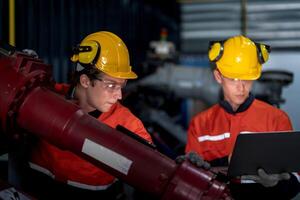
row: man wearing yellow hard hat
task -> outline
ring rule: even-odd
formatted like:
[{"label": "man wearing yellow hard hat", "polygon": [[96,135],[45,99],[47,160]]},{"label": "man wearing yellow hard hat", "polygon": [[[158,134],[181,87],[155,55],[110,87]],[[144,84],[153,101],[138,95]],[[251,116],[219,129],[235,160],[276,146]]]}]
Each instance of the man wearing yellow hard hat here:
[{"label": "man wearing yellow hard hat", "polygon": [[[217,41],[211,42],[208,54],[210,61],[215,64],[215,68],[213,72],[215,79],[221,87],[223,92],[223,99],[217,104],[193,117],[189,125],[186,152],[195,151],[206,160],[210,162],[212,166],[228,166],[229,158],[232,153],[237,135],[243,132],[259,132],[282,131],[293,130],[292,125],[288,116],[285,112],[254,98],[250,92],[254,81],[260,77],[262,68],[262,64],[268,60],[270,49],[267,45],[256,43],[244,36],[236,36],[223,41]],[[239,180],[238,183],[231,183],[231,190],[232,194],[235,199],[290,199],[298,193],[299,184],[296,176],[287,173],[277,174],[267,174],[263,169],[259,169],[258,176],[248,177],[248,180]]]},{"label": "man wearing yellow hard hat", "polygon": [[[76,101],[83,111],[91,115],[114,129],[117,125],[121,125],[151,143],[152,141],[150,136],[139,119],[132,114],[128,109],[119,103],[122,98],[122,88],[124,88],[128,79],[136,79],[137,75],[132,70],[129,60],[129,56],[127,48],[123,41],[116,35],[110,32],[101,31],[91,34],[84,38],[80,44],[74,48],[74,53],[71,60],[76,63],[76,68],[72,86],[57,84],[56,89],[60,92],[69,93],[71,97]],[[43,195],[41,199],[104,199],[108,200],[113,199],[120,199],[120,197],[116,178],[72,153],[68,151],[61,150],[45,141],[41,140],[35,147],[31,157],[30,166],[33,170],[37,171],[38,176],[43,178],[43,183],[49,183],[47,190],[48,195]]]}]

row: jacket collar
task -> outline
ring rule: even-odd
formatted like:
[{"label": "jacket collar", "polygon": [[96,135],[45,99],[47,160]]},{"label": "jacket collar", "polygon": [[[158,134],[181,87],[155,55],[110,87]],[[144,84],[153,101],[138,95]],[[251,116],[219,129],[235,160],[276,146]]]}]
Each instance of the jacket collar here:
[{"label": "jacket collar", "polygon": [[240,105],[238,109],[235,111],[234,112],[231,106],[228,101],[224,100],[219,101],[219,105],[228,113],[231,114],[235,114],[246,111],[250,106],[253,103],[254,99],[255,99],[253,94],[251,93],[250,93],[248,98],[244,101],[244,103]]},{"label": "jacket collar", "polygon": [[96,109],[96,110],[89,112],[88,114],[96,118],[100,118],[99,117],[102,113],[102,112]]}]

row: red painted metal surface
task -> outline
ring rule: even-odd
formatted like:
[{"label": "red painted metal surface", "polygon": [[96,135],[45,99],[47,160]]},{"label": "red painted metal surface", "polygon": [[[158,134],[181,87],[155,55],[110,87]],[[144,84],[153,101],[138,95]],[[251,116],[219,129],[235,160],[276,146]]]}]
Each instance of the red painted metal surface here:
[{"label": "red painted metal surface", "polygon": [[[226,185],[215,180],[215,176],[212,172],[197,168],[187,161],[179,165],[172,160],[161,154],[155,150],[142,144],[131,138],[99,122],[99,121],[85,113],[76,105],[66,100],[51,90],[52,82],[51,76],[49,72],[50,66],[44,64],[39,60],[35,60],[27,56],[17,53],[10,56],[0,58],[0,110],[1,130],[7,134],[12,131],[17,134],[19,129],[24,129],[33,134],[44,139],[62,149],[68,150],[87,160],[126,182],[135,187],[152,194],[162,199],[183,200],[210,199],[224,199],[227,195],[225,191]],[[117,159],[119,163],[110,162],[108,159]],[[101,153],[102,157],[97,156]],[[95,147],[90,149],[91,145]]]}]

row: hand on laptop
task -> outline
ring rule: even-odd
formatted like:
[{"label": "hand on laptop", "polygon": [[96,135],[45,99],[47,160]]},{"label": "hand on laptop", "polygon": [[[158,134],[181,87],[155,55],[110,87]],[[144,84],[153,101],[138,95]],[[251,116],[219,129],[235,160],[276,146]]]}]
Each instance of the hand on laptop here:
[{"label": "hand on laptop", "polygon": [[278,182],[282,180],[286,180],[290,179],[290,174],[288,173],[272,174],[268,174],[262,169],[258,169],[258,175],[244,175],[240,178],[243,180],[252,180],[263,185],[265,187],[272,187],[276,185],[277,185]]}]

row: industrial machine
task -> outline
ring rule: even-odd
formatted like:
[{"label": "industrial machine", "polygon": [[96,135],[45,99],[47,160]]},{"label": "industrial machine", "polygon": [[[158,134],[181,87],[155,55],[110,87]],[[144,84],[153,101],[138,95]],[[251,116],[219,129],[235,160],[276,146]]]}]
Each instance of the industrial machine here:
[{"label": "industrial machine", "polygon": [[257,83],[257,85],[254,85],[255,92],[256,98],[260,99],[276,107],[280,108],[280,105],[286,101],[282,97],[282,89],[292,83],[294,78],[293,73],[285,70],[266,70],[268,71],[263,71],[261,76]]},{"label": "industrial machine", "polygon": [[[21,52],[16,51],[12,48],[4,48],[0,47],[0,130],[1,136],[6,142],[18,140],[22,141],[24,134],[31,134],[44,139],[62,149],[68,150],[76,154],[140,190],[154,195],[159,199],[171,200],[222,199],[230,199],[226,184],[218,181],[216,173],[209,170],[198,168],[187,160],[180,164],[167,157],[151,147],[147,146],[128,136],[99,122],[99,121],[85,113],[75,104],[68,101],[53,91],[54,82],[51,75],[51,66],[43,63],[43,61]],[[7,149],[3,148],[1,152],[9,151],[9,144]]]}]

